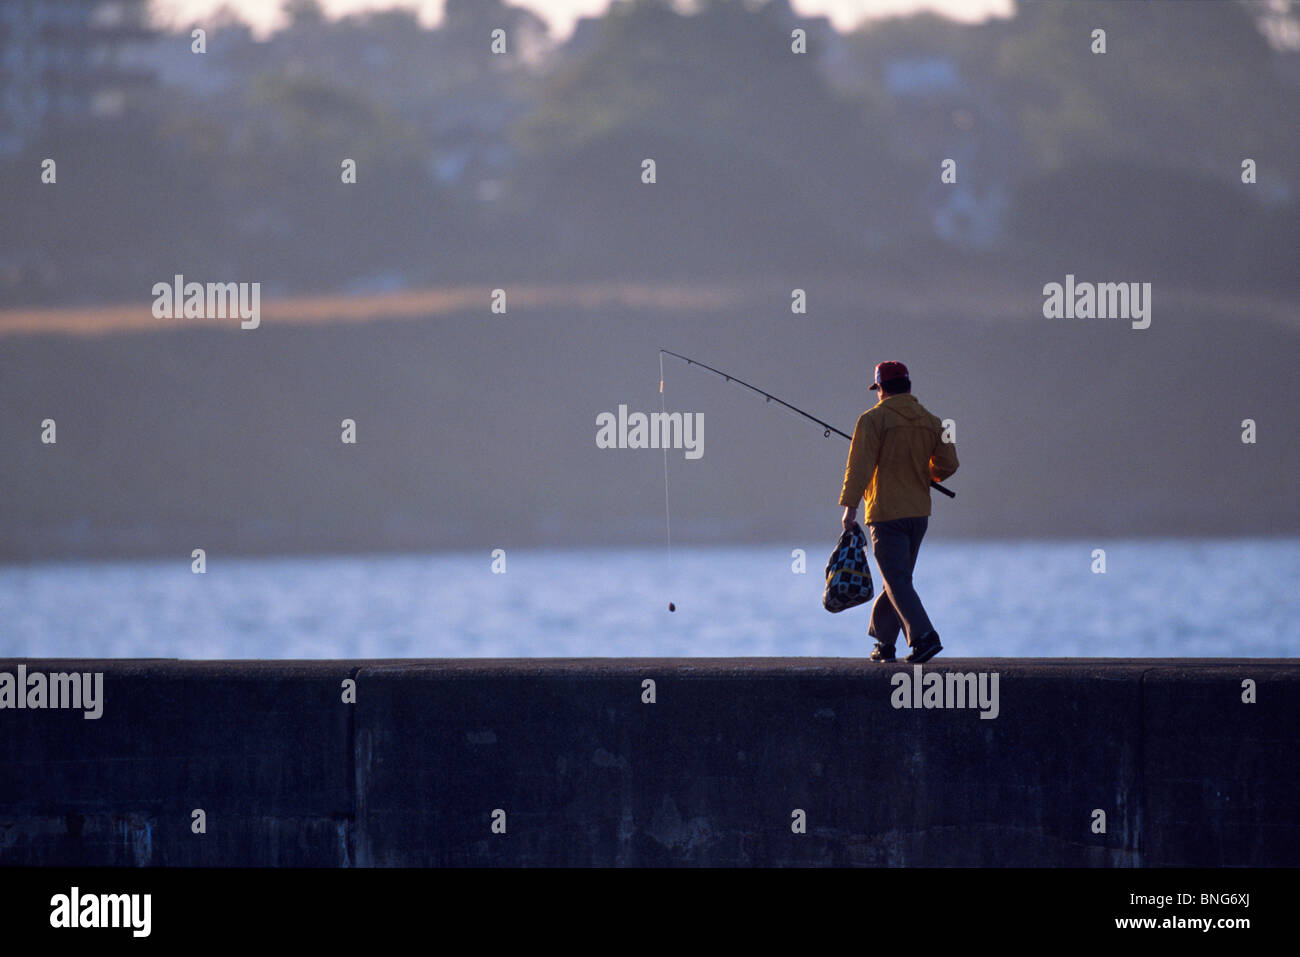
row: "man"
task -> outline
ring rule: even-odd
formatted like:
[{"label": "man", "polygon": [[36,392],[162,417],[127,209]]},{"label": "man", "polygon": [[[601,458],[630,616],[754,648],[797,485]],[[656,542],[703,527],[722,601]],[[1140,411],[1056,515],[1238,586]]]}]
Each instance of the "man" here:
[{"label": "man", "polygon": [[930,480],[941,481],[954,474],[958,466],[954,444],[943,441],[941,420],[926,410],[911,393],[909,370],[901,362],[887,361],[875,366],[875,381],[869,389],[879,391],[879,402],[858,418],[848,457],[839,504],[845,507],[842,522],[846,529],[855,524],[857,503],[866,497],[864,520],[884,585],[873,606],[868,634],[877,640],[870,660],[886,662],[895,660],[895,644],[901,628],[911,650],[905,661],[918,664],[931,660],[943,647],[913,586],[912,575],[931,511]]}]

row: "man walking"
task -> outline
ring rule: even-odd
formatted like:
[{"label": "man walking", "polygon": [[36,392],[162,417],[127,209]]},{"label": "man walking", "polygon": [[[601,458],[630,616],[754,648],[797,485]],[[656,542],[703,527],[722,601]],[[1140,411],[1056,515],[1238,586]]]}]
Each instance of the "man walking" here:
[{"label": "man walking", "polygon": [[941,481],[955,473],[958,463],[954,444],[942,441],[943,424],[911,395],[911,381],[906,365],[890,360],[875,366],[875,381],[869,388],[880,392],[877,404],[858,418],[848,457],[839,504],[845,507],[842,522],[846,529],[854,525],[858,501],[866,499],[864,520],[884,585],[872,608],[869,635],[877,640],[870,657],[874,661],[894,661],[896,639],[901,629],[911,650],[905,661],[920,664],[936,656],[943,647],[913,586],[912,577],[921,541],[927,529],[931,509],[930,480]]}]

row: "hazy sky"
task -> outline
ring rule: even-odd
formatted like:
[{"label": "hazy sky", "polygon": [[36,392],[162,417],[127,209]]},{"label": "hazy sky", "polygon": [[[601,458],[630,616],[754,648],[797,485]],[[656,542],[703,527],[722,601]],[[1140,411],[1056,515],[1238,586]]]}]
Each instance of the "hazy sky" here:
[{"label": "hazy sky", "polygon": [[[828,15],[840,30],[850,29],[864,18],[904,14],[927,9],[961,20],[979,20],[991,15],[1011,15],[1012,0],[792,0],[793,9],[805,15]],[[237,10],[242,18],[254,24],[261,34],[273,29],[280,23],[281,0],[152,0],[152,6],[162,23],[187,23],[209,14],[223,5]],[[516,0],[516,5],[526,6],[540,13],[550,24],[553,34],[562,38],[569,33],[577,17],[602,13],[610,0]],[[321,0],[325,10],[334,14],[399,6],[418,9],[424,22],[435,23],[441,16],[445,0]]]}]

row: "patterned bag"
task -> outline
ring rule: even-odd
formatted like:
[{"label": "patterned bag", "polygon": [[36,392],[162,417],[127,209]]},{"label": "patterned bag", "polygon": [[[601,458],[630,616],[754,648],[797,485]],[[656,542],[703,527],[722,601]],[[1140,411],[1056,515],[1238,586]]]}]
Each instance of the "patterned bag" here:
[{"label": "patterned bag", "polygon": [[823,597],[823,605],[828,612],[836,613],[872,600],[874,594],[873,583],[869,568],[866,549],[866,536],[861,526],[854,522],[851,528],[843,531],[826,566],[826,586]]}]

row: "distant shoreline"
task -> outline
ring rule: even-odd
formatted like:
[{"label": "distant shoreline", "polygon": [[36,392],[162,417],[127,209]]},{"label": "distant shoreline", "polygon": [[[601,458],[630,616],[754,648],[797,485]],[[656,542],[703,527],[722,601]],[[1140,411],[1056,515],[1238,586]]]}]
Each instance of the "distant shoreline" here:
[{"label": "distant shoreline", "polygon": [[[753,277],[707,280],[521,282],[505,284],[511,309],[554,308],[589,310],[617,307],[679,313],[770,304],[767,287],[799,283],[835,297],[852,296],[854,289],[869,290],[875,307],[905,316],[919,308],[916,284],[898,277],[861,276],[765,278],[760,285]],[[308,294],[267,299],[263,309],[267,324],[313,325],[452,315],[462,312],[487,311],[494,285],[465,283],[368,294]],[[0,309],[0,337],[58,334],[81,336],[102,336],[128,333],[182,331],[199,327],[240,331],[238,323],[215,320],[154,318],[146,289],[137,303]],[[1035,313],[1020,307],[1019,300],[1042,306],[1037,285],[1020,277],[992,280],[982,274],[973,293],[968,277],[953,275],[948,283],[926,282],[924,311],[948,310],[983,320],[1017,321],[1035,318]],[[1283,292],[1246,295],[1182,288],[1161,287],[1161,297],[1167,308],[1197,307],[1267,319],[1290,328],[1300,328],[1300,304]],[[1054,278],[1044,271],[1044,282]]]}]

